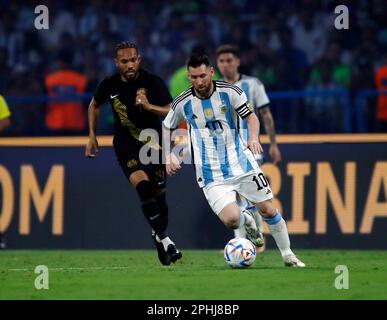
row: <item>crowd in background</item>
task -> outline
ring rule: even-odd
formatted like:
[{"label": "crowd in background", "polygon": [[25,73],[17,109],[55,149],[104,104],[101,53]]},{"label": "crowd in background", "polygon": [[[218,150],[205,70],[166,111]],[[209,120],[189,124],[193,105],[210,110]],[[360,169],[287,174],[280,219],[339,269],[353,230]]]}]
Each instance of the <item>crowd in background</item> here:
[{"label": "crowd in background", "polygon": [[[348,89],[352,94],[358,90],[375,88],[375,71],[386,62],[387,41],[386,4],[384,0],[343,1],[313,0],[294,1],[244,0],[174,0],[168,1],[146,0],[132,0],[40,1],[49,8],[49,30],[36,30],[34,25],[36,1],[0,0],[2,10],[0,14],[0,93],[6,97],[37,96],[48,94],[46,76],[65,63],[88,79],[83,92],[93,92],[99,81],[116,71],[113,59],[115,44],[123,40],[134,41],[138,46],[143,59],[143,66],[162,77],[167,83],[175,71],[183,66],[192,49],[199,45],[205,48],[214,64],[217,45],[227,43],[237,44],[241,50],[241,72],[260,77],[268,92],[310,89]],[[44,103],[36,102],[11,107],[15,121],[9,132],[14,135],[48,133],[44,117],[47,107]],[[343,117],[338,111],[337,98],[318,98],[310,97],[301,103],[314,103],[316,115],[304,130],[323,132],[332,116]],[[299,100],[277,102],[283,106],[274,110],[274,115],[278,120],[278,132],[293,132],[303,112],[296,104],[300,104]],[[349,30],[337,30],[334,26],[334,9],[339,3],[349,7]],[[365,111],[370,123],[377,120],[375,103],[370,103]],[[86,126],[78,132],[86,132]]]}]

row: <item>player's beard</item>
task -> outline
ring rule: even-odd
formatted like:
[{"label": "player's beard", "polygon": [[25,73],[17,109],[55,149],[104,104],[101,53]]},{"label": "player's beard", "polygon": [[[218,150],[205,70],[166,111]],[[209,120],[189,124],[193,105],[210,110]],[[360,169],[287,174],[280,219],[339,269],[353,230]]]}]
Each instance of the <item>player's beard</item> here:
[{"label": "player's beard", "polygon": [[197,93],[202,97],[204,98],[208,98],[210,96],[211,92],[211,82],[209,85],[199,89],[199,88],[196,89]]},{"label": "player's beard", "polygon": [[134,70],[133,71],[133,72],[128,73],[128,71],[123,72],[122,74],[124,78],[128,81],[131,81],[137,78],[138,74],[138,71]]}]

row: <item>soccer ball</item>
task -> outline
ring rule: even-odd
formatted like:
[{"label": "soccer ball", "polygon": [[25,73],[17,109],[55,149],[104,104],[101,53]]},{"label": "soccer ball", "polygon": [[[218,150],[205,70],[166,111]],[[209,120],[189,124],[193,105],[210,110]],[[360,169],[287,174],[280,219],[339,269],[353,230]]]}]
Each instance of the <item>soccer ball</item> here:
[{"label": "soccer ball", "polygon": [[242,268],[247,267],[253,264],[256,258],[256,249],[254,244],[250,240],[243,238],[232,238],[226,245],[224,249],[224,256],[227,263],[230,267],[235,268]]}]

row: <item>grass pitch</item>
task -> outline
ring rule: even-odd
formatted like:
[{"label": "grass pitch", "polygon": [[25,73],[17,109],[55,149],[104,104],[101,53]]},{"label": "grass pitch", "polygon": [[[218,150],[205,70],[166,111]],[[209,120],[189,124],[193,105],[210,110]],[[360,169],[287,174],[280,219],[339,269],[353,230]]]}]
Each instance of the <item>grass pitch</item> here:
[{"label": "grass pitch", "polygon": [[[151,250],[133,251],[38,251],[0,251],[0,299],[114,299],[147,300],[170,299],[178,300],[191,299],[195,300],[210,299],[252,300],[277,299],[387,299],[387,251],[378,251],[296,250],[297,255],[308,265],[305,269],[284,267],[278,251],[270,250],[258,255],[256,261],[252,267],[245,269],[232,269],[227,266],[220,250],[183,250],[183,259],[175,264],[168,267],[159,265],[156,252]],[[47,265],[49,272],[49,290],[36,290],[34,284],[35,278],[39,275],[34,272],[36,265]],[[337,265],[346,265],[349,270],[349,289],[337,290],[334,285],[337,275],[335,269]]]}]

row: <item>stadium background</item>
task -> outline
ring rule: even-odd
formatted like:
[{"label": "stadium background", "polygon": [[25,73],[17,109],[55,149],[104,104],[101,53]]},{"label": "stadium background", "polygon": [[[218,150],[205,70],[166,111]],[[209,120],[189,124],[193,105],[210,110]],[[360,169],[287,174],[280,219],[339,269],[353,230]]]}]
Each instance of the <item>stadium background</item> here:
[{"label": "stadium background", "polygon": [[[115,72],[113,45],[123,39],[136,42],[143,57],[143,66],[158,74],[168,83],[172,83],[174,72],[183,66],[186,58],[195,46],[203,46],[213,61],[216,47],[223,43],[235,43],[241,48],[241,72],[260,77],[271,99],[283,160],[278,168],[266,162],[265,169],[289,226],[294,248],[387,248],[383,236],[387,226],[387,144],[386,123],[378,119],[377,112],[383,92],[376,90],[375,75],[378,69],[386,65],[387,29],[385,25],[386,6],[383,1],[155,1],[38,1],[3,1],[0,23],[0,93],[5,96],[12,113],[12,125],[0,140],[0,227],[5,234],[8,248],[152,248],[152,242],[135,194],[120,172],[111,147],[112,121],[109,107],[103,108],[98,134],[104,135],[100,157],[92,161],[84,159],[86,120],[79,129],[50,129],[46,118],[47,108],[52,101],[45,85],[47,75],[65,62],[86,77],[88,83],[80,97],[84,111],[97,83],[106,75]],[[231,235],[210,210],[194,179],[192,167],[186,166],[181,174],[169,179],[168,199],[171,213],[171,233],[182,248],[221,248]],[[34,7],[44,3],[49,9],[50,29],[37,31],[34,26]],[[349,30],[334,29],[334,9],[339,3],[349,7]],[[66,100],[76,91],[66,91]],[[268,247],[275,247],[269,237]]]}]

